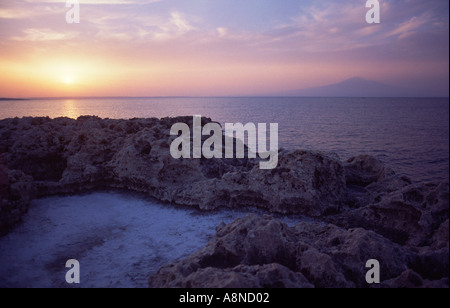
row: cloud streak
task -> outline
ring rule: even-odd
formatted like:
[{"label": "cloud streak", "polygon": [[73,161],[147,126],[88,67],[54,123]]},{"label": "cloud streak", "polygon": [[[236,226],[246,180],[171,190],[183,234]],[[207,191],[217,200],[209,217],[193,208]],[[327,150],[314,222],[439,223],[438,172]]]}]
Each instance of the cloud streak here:
[{"label": "cloud streak", "polygon": [[79,35],[75,32],[60,32],[54,31],[50,29],[29,29],[22,31],[24,32],[24,36],[17,37],[13,37],[12,40],[19,41],[41,42],[46,41],[72,40],[75,39]]}]

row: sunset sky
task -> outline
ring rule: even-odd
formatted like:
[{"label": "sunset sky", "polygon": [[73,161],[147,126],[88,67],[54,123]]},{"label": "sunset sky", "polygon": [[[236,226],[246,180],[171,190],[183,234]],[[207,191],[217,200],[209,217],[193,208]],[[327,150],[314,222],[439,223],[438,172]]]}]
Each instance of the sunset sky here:
[{"label": "sunset sky", "polygon": [[0,97],[106,96],[261,95],[336,83],[355,76],[405,88],[423,89],[438,95],[448,95],[449,71],[449,0],[381,0],[381,24],[366,24],[365,0],[314,1],[304,0],[80,0],[81,24],[67,24],[65,0],[0,0]]}]

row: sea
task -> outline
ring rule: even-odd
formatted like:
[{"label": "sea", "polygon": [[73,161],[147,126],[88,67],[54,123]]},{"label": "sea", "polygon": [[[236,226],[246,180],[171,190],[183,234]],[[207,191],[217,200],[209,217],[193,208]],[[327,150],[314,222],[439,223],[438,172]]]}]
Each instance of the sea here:
[{"label": "sea", "polygon": [[221,123],[279,123],[279,147],[287,149],[307,149],[336,152],[343,161],[358,155],[367,154],[372,155],[393,168],[397,174],[407,176],[414,182],[449,180],[449,98],[316,98],[294,97],[169,97],[121,98],[109,98],[0,100],[0,119],[15,117],[65,117],[76,118],[83,115],[94,115],[102,118],[125,119],[154,117],[159,118],[168,117],[201,115]]}]

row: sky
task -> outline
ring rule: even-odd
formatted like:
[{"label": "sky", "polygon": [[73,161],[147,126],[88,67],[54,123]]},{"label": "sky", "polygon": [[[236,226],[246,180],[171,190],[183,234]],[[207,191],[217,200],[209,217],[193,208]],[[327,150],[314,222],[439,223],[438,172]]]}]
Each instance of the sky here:
[{"label": "sky", "polygon": [[449,0],[380,0],[381,20],[380,24],[368,24],[365,17],[368,10],[365,0],[139,0],[80,0],[80,23],[67,23],[66,14],[72,7],[66,7],[66,0],[0,0],[0,97],[121,96],[212,96],[263,95],[336,83],[352,77],[360,77],[404,88],[421,89],[437,96],[449,96]]}]

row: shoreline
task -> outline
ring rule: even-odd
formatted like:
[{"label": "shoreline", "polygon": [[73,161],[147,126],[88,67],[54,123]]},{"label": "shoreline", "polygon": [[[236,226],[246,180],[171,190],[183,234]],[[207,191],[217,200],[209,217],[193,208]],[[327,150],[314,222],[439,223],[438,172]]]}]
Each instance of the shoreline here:
[{"label": "shoreline", "polygon": [[[300,214],[318,219],[327,225],[318,225],[312,222],[289,228],[276,219],[252,215],[218,228],[218,234],[204,249],[170,266],[164,266],[149,279],[152,287],[191,286],[222,286],[233,275],[233,287],[243,287],[248,280],[261,287],[269,272],[275,272],[276,278],[294,275],[297,286],[331,287],[334,283],[349,287],[365,287],[363,259],[373,254],[378,256],[380,263],[392,264],[381,273],[389,282],[385,282],[385,287],[395,287],[419,281],[424,286],[448,286],[448,181],[437,183],[413,183],[408,178],[396,176],[395,172],[371,156],[361,155],[342,162],[336,154],[304,150],[280,151],[278,168],[271,170],[258,170],[257,161],[246,159],[212,160],[174,160],[169,153],[170,140],[169,131],[172,123],[183,122],[192,126],[192,117],[150,119],[114,120],[95,117],[81,117],[76,120],[40,118],[6,119],[0,121],[0,174],[1,210],[0,229],[4,235],[28,209],[30,200],[39,197],[83,192],[100,188],[116,188],[143,193],[160,201],[208,210],[250,206],[281,214]],[[326,281],[324,264],[334,265],[336,281]],[[347,260],[339,260],[339,253],[348,255]],[[393,265],[389,258],[394,252],[397,256]],[[206,278],[212,275],[217,278],[214,283]],[[202,123],[209,123],[212,119],[202,118]],[[387,247],[383,254],[377,251],[381,247]],[[280,278],[286,288],[292,285]],[[181,269],[198,268],[191,272]],[[242,236],[245,232],[256,237]],[[229,249],[217,251],[218,246]],[[303,251],[298,250],[299,245],[304,247]]]},{"label": "shoreline", "polygon": [[[75,119],[83,115],[95,114],[103,118],[117,119],[154,118],[160,119],[169,116],[200,114],[209,117],[222,124],[229,122],[280,123],[279,142],[281,147],[291,150],[299,149],[320,150],[338,153],[342,160],[361,154],[368,154],[391,166],[399,174],[408,176],[415,182],[448,180],[448,102],[439,99],[435,101],[426,99],[411,101],[407,99],[397,99],[393,100],[373,99],[367,101],[360,99],[310,99],[306,98],[294,99],[281,98],[241,99],[224,98],[210,99],[164,99],[147,98],[136,101],[124,99],[116,99],[85,101],[45,101],[41,104],[37,101],[30,101],[23,104],[6,103],[0,111],[4,118],[12,118],[25,116],[36,117],[48,116],[52,119],[65,116]],[[284,105],[283,110],[290,111],[278,113],[276,105]],[[241,112],[248,115],[242,119]],[[229,106],[225,109],[220,107],[224,105]]]}]

